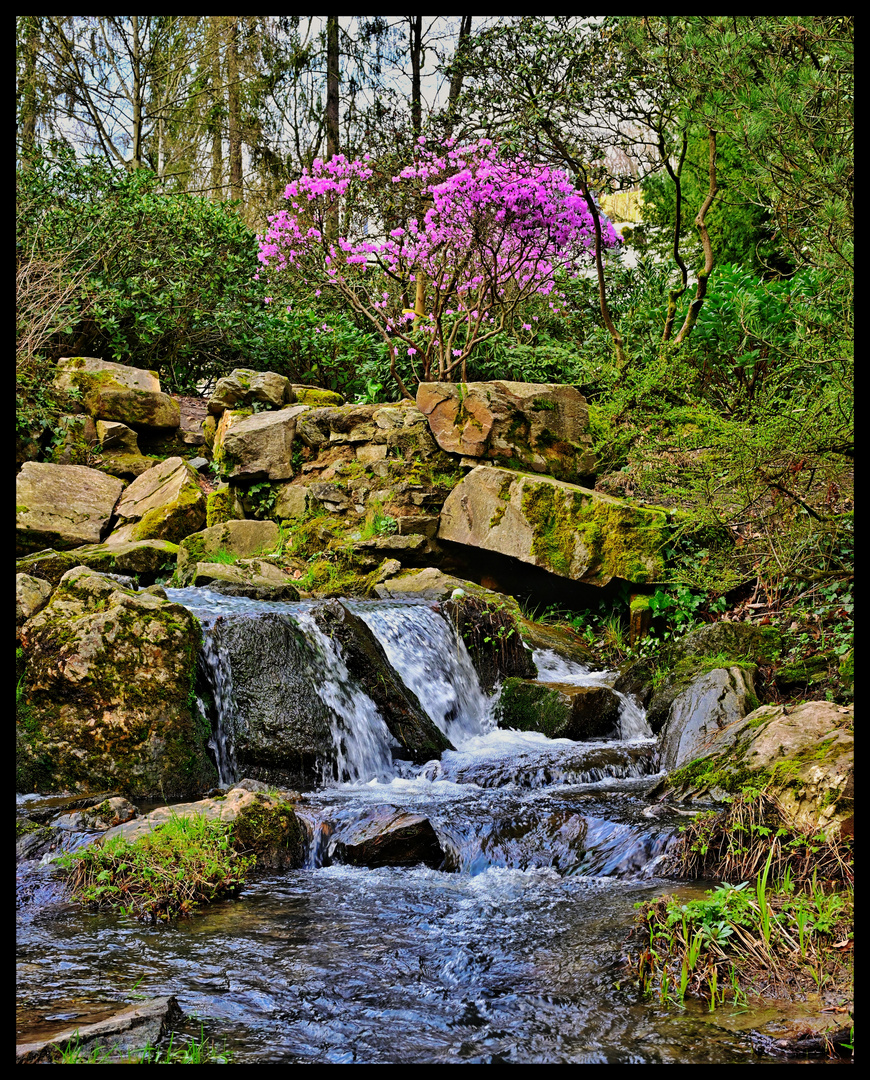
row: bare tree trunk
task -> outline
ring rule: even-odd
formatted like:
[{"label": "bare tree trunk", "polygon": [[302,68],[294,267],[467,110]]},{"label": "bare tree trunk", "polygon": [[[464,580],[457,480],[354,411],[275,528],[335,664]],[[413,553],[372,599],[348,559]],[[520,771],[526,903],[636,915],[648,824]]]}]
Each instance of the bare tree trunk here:
[{"label": "bare tree trunk", "polygon": [[711,205],[717,192],[716,175],[716,132],[712,129],[708,129],[709,159],[709,183],[708,194],[695,219],[695,223],[700,235],[705,256],[704,269],[699,273],[696,294],[691,304],[685,320],[675,340],[675,344],[680,344],[691,331],[694,326],[706,295],[709,275],[713,267],[713,256],[712,247],[705,223],[705,216]]},{"label": "bare tree trunk", "polygon": [[411,97],[411,117],[412,131],[415,139],[420,136],[422,129],[421,61],[422,46],[421,42],[422,30],[422,15],[409,16],[412,72]]},{"label": "bare tree trunk", "polygon": [[24,16],[25,31],[24,36],[24,73],[22,81],[22,95],[23,99],[21,121],[22,167],[26,170],[35,149],[37,114],[37,92],[36,88],[37,70],[37,60],[39,49],[39,25],[36,16]]},{"label": "bare tree trunk", "polygon": [[326,134],[326,161],[339,153],[339,65],[338,16],[327,16],[327,77],[325,118]]},{"label": "bare tree trunk", "polygon": [[141,76],[141,57],[139,33],[139,21],[138,16],[132,16],[133,39],[132,46],[132,140],[132,159],[129,166],[133,169],[142,167],[142,96],[143,86]]},{"label": "bare tree trunk", "polygon": [[687,149],[688,135],[684,130],[680,156],[676,171],[673,169],[666,151],[663,134],[659,132],[659,148],[666,168],[675,186],[675,197],[676,201],[675,214],[673,254],[681,272],[682,282],[680,289],[669,289],[667,314],[662,339],[662,344],[670,339],[676,314],[677,301],[686,292],[688,277],[687,268],[680,255],[679,242],[681,223],[682,199],[681,174]]},{"label": "bare tree trunk", "polygon": [[232,199],[241,201],[243,197],[242,178],[242,147],[240,113],[238,43],[238,17],[232,15],[228,18],[227,49],[228,97],[229,141],[229,170],[230,194]]},{"label": "bare tree trunk", "polygon": [[449,88],[446,129],[446,134],[449,138],[452,133],[455,124],[459,97],[461,92],[464,74],[463,65],[463,55],[471,35],[472,15],[463,15],[461,19],[459,35],[453,62],[454,65]]},{"label": "bare tree trunk", "polygon": [[210,16],[213,47],[211,81],[211,116],[209,124],[212,145],[211,164],[211,177],[212,199],[219,202],[223,196],[222,125],[220,121],[220,107],[218,103],[222,100],[221,45],[222,37],[221,16]]}]

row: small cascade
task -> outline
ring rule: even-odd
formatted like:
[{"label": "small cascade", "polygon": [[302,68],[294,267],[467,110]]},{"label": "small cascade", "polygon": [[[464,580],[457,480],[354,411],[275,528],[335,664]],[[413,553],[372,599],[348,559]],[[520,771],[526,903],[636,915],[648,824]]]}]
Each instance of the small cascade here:
[{"label": "small cascade", "polygon": [[[533,655],[538,671],[538,681],[558,683],[580,686],[606,686],[612,689],[618,673],[614,671],[593,671],[583,665],[563,658],[550,650],[536,650]],[[647,723],[644,710],[634,699],[618,691],[614,690],[621,702],[620,717],[620,737],[625,741],[651,739],[652,732]]]},{"label": "small cascade", "polygon": [[484,694],[464,643],[445,619],[428,605],[352,602],[347,605],[362,618],[380,641],[391,665],[409,689],[416,694],[426,712],[440,730],[456,745],[490,730],[494,724],[492,701]]}]

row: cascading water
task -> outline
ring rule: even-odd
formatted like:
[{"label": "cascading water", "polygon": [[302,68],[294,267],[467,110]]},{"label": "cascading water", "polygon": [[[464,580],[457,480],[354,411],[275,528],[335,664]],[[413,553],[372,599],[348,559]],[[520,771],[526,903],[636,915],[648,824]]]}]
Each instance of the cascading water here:
[{"label": "cascading water", "polygon": [[[423,765],[412,765],[371,699],[350,673],[338,645],[317,625],[315,604],[258,603],[190,589],[166,591],[196,614],[203,625],[201,700],[213,724],[212,746],[223,784],[236,779],[261,758],[266,743],[324,780],[302,797],[296,809],[310,836],[308,867],[250,883],[238,900],[212,906],[171,932],[143,929],[120,916],[65,913],[60,922],[19,913],[20,985],[27,1004],[72,1015],[83,998],[103,1001],[108,987],[177,995],[184,1009],[206,1018],[206,1033],[231,1046],[238,1061],[278,1063],[643,1062],[742,1061],[741,1040],[684,1012],[676,1024],[615,986],[622,975],[614,965],[634,916],[633,903],[667,890],[653,875],[676,824],[645,813],[644,794],[654,782],[654,743],[637,703],[622,699],[619,739],[578,742],[497,728],[492,700],[482,692],[464,646],[442,615],[427,604],[344,601],[376,637],[391,665],[453,747]],[[368,868],[341,864],[337,854],[373,819],[403,813],[426,817],[445,856],[441,867]],[[592,672],[543,651],[534,654],[541,682],[612,685],[613,673]]]}]

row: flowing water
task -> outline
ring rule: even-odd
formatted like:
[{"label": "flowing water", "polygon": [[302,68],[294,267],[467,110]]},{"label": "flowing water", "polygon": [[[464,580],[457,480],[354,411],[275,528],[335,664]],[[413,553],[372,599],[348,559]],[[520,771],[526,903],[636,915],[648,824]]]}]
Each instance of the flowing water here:
[{"label": "flowing water", "polygon": [[[24,863],[19,876],[19,1030],[30,1038],[73,1022],[90,1023],[106,1002],[174,993],[187,1013],[200,1017],[206,1034],[228,1045],[240,1062],[515,1062],[666,1063],[755,1061],[735,1010],[667,1009],[640,999],[619,965],[637,902],[675,888],[654,875],[676,823],[651,813],[644,793],[654,784],[654,742],[637,703],[623,699],[619,740],[580,743],[499,729],[462,643],[432,604],[346,602],[376,634],[392,665],[456,749],[420,767],[405,761],[370,699],[354,685],[336,647],[316,628],[309,604],[257,603],[189,588],[167,592],[192,609],[204,624],[204,660],[219,720],[211,743],[223,784],[237,780],[232,731],[240,719],[231,663],[221,649],[216,620],[256,620],[267,612],[291,619],[311,643],[312,690],[327,707],[336,751],[335,779],[304,796],[298,812],[310,837],[307,867],[254,881],[236,901],[221,902],[174,926],[147,927],[120,916],[86,913],[67,903],[46,872]],[[405,810],[428,817],[446,855],[441,868],[356,868],[332,861],[335,846],[374,818]],[[549,653],[535,653],[540,681],[609,684],[614,673],[591,672]]]}]

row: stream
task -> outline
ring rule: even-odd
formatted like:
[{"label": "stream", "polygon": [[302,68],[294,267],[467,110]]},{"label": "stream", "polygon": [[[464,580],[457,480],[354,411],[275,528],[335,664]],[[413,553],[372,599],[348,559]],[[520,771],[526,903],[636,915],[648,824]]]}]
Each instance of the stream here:
[{"label": "stream", "polygon": [[[44,1037],[75,1022],[91,1023],[112,1003],[175,993],[192,1026],[232,1051],[234,1063],[499,1063],[755,1063],[747,1032],[760,1018],[728,1005],[709,1013],[701,1002],[679,1009],[641,998],[620,964],[637,903],[668,891],[698,896],[704,883],[679,884],[656,877],[656,867],[682,817],[654,812],[644,795],[655,783],[654,742],[637,702],[623,700],[620,739],[581,743],[495,728],[493,701],[482,692],[463,644],[431,603],[345,601],[374,631],[393,666],[456,748],[421,766],[404,762],[372,702],[351,681],[338,654],[310,618],[311,603],[281,604],[228,598],[202,589],[167,589],[168,596],[193,610],[202,623],[220,720],[211,744],[224,784],[241,778],[234,774],[232,725],[237,711],[231,674],[212,633],[216,620],[255,620],[265,613],[286,615],[306,633],[320,666],[312,688],[331,711],[339,777],[304,795],[297,811],[310,838],[305,868],[255,879],[235,901],[219,902],[174,925],[147,926],[117,915],[85,912],[65,902],[61,884],[36,863],[19,865],[18,942],[18,1040]],[[446,854],[441,868],[361,868],[331,861],[334,845],[372,817],[397,810],[428,816]],[[593,672],[546,652],[535,652],[540,681],[608,685],[616,673]],[[90,838],[70,835],[71,848]]]}]

